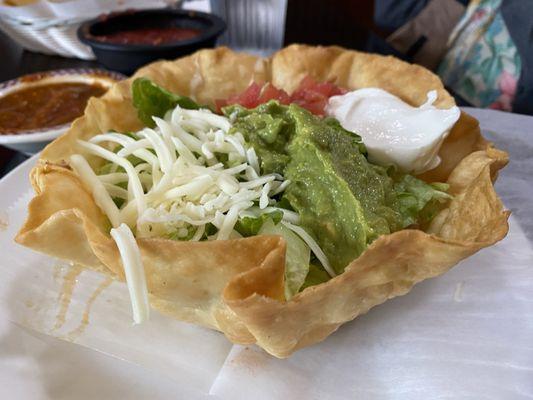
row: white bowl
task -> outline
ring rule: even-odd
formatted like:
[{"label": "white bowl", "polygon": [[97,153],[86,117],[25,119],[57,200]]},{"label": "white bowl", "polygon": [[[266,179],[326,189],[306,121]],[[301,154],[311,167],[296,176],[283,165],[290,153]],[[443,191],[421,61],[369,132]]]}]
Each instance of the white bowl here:
[{"label": "white bowl", "polygon": [[[78,82],[89,83],[97,83],[107,88],[112,86],[117,81],[125,78],[123,75],[116,73],[103,70],[93,69],[64,69],[37,73],[23,76],[7,82],[0,83],[0,98],[6,95],[28,87],[52,83],[74,83]],[[70,123],[41,129],[30,130],[11,134],[0,132],[0,145],[31,155],[37,153],[49,143],[62,134],[69,128]]]}]

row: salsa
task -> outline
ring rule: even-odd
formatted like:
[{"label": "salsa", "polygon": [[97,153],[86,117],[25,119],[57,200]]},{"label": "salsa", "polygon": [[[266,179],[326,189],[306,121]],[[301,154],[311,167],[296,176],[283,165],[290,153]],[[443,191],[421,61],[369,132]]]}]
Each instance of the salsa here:
[{"label": "salsa", "polygon": [[140,28],[115,32],[101,35],[93,36],[96,40],[109,43],[120,44],[156,45],[186,40],[196,37],[202,32],[196,29],[173,27],[165,27],[163,28]]},{"label": "salsa", "polygon": [[0,98],[0,134],[20,133],[25,131],[58,126],[68,123],[82,115],[90,97],[103,95],[107,89],[97,84],[75,83],[55,83],[35,86],[19,90]]}]

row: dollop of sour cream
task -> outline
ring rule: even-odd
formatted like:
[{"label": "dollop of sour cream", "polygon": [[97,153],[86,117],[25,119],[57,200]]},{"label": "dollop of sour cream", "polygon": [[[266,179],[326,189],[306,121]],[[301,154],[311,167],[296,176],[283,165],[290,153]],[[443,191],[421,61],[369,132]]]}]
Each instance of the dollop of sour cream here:
[{"label": "dollop of sour cream", "polygon": [[460,116],[460,111],[458,107],[454,106],[448,109],[438,109],[432,105],[437,98],[437,91],[428,91],[426,103],[417,108],[406,103],[396,96],[382,89],[376,88],[365,88],[352,91],[342,95],[330,97],[325,113],[337,119],[344,128],[360,135],[367,148],[370,160],[381,165],[396,165],[401,171],[418,174],[437,167],[440,162],[438,153],[442,143]]}]

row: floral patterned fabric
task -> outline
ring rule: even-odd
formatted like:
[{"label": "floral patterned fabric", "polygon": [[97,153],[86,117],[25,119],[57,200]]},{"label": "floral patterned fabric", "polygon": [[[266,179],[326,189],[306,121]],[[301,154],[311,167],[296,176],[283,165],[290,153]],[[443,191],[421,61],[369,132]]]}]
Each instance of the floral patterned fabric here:
[{"label": "floral patterned fabric", "polygon": [[521,71],[521,60],[513,41],[510,36],[500,11],[502,0],[472,0],[469,5],[463,17],[450,36],[449,49],[438,69],[438,73],[446,85],[465,100],[477,107],[497,109],[511,111],[518,81]]}]

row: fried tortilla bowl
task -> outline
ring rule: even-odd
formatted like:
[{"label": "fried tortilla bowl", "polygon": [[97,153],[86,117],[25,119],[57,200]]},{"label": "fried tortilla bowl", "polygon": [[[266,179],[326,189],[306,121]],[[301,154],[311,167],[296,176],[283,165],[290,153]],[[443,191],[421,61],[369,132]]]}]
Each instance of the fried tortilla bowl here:
[{"label": "fried tortilla bowl", "polygon": [[[508,232],[508,213],[492,187],[497,173],[508,161],[507,155],[484,140],[475,119],[463,113],[439,152],[442,162],[439,167],[420,176],[423,180],[448,182],[453,199],[434,219],[426,231],[407,229],[380,237],[340,275],[325,283],[307,288],[286,302],[284,294],[285,241],[279,236],[259,236],[225,241],[183,242],[164,239],[137,239],[143,259],[152,307],[170,316],[221,331],[234,343],[245,344],[255,343],[276,357],[287,357],[296,350],[323,340],[340,326],[388,299],[405,294],[418,282],[444,273],[463,259],[502,239]],[[350,51],[337,47],[313,47],[294,45],[277,52],[268,60],[222,48],[201,51],[179,60],[157,62],[139,70],[134,77],[145,76],[172,92],[190,96],[204,105],[240,92],[252,81],[261,82],[269,81],[290,93],[307,74],[319,81],[329,81],[346,88],[381,87],[415,106],[425,103],[427,91],[438,90],[437,108],[447,108],[455,104],[453,99],[444,89],[438,77],[425,69],[393,58]],[[74,122],[69,131],[46,148],[30,177],[37,196],[30,202],[28,219],[16,237],[17,242],[41,252],[77,263],[124,280],[123,269],[118,249],[109,234],[109,222],[67,162],[71,154],[83,152],[76,146],[76,139],[86,139],[106,131],[134,131],[143,127],[132,104],[130,89],[133,78],[118,83],[104,96],[90,101],[83,116]]]}]

